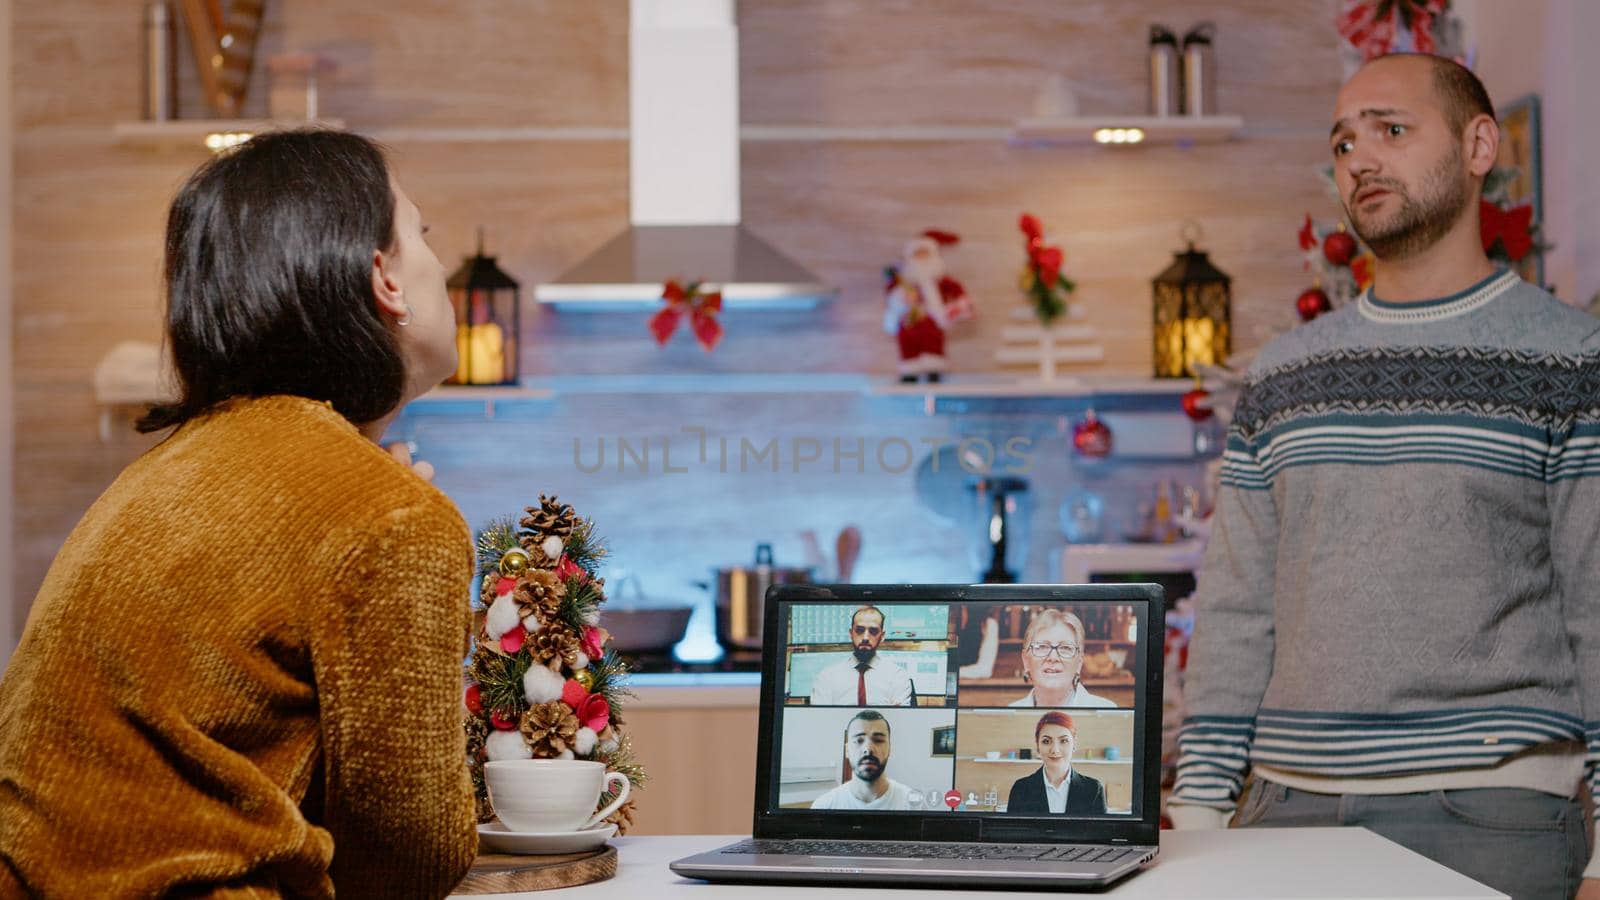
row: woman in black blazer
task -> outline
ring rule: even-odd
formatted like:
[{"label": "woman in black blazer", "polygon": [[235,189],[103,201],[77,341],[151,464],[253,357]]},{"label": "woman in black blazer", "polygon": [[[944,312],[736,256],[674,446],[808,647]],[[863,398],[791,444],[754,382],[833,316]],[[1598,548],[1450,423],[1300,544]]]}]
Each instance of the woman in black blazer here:
[{"label": "woman in black blazer", "polygon": [[1105,814],[1107,807],[1104,785],[1098,780],[1072,769],[1071,760],[1076,738],[1076,728],[1070,716],[1057,710],[1042,715],[1035,728],[1035,752],[1043,764],[1038,771],[1015,781],[1008,797],[1006,812],[1013,814],[1044,815],[1051,813],[1046,787],[1046,777],[1053,784],[1058,784],[1070,774],[1063,813],[1087,815]]}]

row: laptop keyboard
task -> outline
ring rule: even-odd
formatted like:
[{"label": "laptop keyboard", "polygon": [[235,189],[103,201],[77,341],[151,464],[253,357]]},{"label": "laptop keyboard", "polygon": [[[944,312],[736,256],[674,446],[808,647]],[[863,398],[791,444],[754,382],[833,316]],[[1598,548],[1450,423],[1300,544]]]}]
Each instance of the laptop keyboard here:
[{"label": "laptop keyboard", "polygon": [[804,840],[770,840],[752,839],[721,849],[724,854],[768,854],[831,857],[960,860],[1033,860],[1090,863],[1113,863],[1139,851],[1133,848],[1109,847],[1103,845],[977,844],[936,844],[908,842]]}]

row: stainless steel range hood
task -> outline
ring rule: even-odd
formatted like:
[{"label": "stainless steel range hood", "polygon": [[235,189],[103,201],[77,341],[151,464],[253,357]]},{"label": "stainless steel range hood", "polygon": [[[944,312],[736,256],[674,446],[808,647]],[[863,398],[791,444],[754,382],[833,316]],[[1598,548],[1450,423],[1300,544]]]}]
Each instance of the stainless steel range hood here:
[{"label": "stainless steel range hood", "polygon": [[666,280],[702,281],[722,289],[725,308],[808,307],[833,297],[837,290],[741,225],[737,31],[732,0],[630,0],[630,227],[552,281],[534,285],[537,301],[566,308],[635,308],[658,305]]}]

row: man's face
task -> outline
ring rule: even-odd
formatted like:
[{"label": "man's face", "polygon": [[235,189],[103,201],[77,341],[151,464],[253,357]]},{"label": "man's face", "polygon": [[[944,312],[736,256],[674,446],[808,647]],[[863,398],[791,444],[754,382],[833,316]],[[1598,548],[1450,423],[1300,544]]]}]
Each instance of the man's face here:
[{"label": "man's face", "polygon": [[854,653],[858,660],[865,662],[872,658],[883,639],[883,617],[874,611],[865,610],[856,613],[852,620],[850,638],[854,648]]},{"label": "man's face", "polygon": [[1448,123],[1429,62],[1397,56],[1369,64],[1348,81],[1338,95],[1330,139],[1336,181],[1342,203],[1356,233],[1380,259],[1397,261],[1430,248],[1454,226],[1476,195],[1462,152],[1462,138]]},{"label": "man's face", "polygon": [[854,777],[868,783],[874,782],[884,774],[890,754],[890,736],[887,722],[880,720],[855,719],[850,724],[846,742],[846,752],[853,767]]}]

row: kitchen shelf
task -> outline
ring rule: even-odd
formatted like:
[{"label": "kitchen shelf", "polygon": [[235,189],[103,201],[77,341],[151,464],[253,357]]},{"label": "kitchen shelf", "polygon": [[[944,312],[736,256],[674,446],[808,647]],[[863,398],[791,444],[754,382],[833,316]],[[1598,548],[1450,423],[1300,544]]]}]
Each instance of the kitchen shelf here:
[{"label": "kitchen shelf", "polygon": [[[1132,147],[1154,145],[1173,145],[1184,146],[1225,142],[1236,136],[1244,127],[1243,117],[1222,115],[1208,116],[1130,116],[1098,115],[1066,118],[1029,118],[1018,121],[1011,131],[1010,140],[1012,144],[1046,145],[1073,144],[1096,144],[1113,147]],[[1107,143],[1097,139],[1096,134],[1105,130],[1119,130],[1125,132],[1136,128],[1142,135],[1142,140]]]},{"label": "kitchen shelf", "polygon": [[320,128],[343,131],[345,125],[342,119],[279,119],[251,118],[247,119],[182,119],[163,121],[128,121],[116,123],[113,127],[113,134],[118,143],[129,146],[142,146],[165,150],[180,149],[210,149],[206,143],[207,138],[212,134],[241,135],[293,128]]}]

